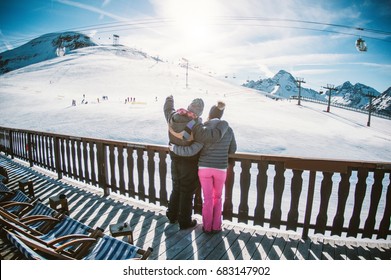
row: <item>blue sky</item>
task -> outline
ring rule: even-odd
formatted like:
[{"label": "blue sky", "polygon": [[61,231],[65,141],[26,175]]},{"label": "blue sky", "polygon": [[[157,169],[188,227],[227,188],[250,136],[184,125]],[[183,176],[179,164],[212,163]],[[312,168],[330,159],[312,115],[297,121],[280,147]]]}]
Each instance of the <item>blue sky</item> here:
[{"label": "blue sky", "polygon": [[[72,0],[56,0],[52,1],[36,0],[0,0],[0,52],[16,47],[34,38],[47,33],[69,30],[82,31],[99,43],[111,43],[113,34],[120,35],[120,43],[140,49],[150,54],[175,63],[183,57],[189,60],[193,67],[199,67],[218,76],[236,77],[235,82],[240,83],[248,79],[256,80],[260,78],[271,77],[281,69],[288,71],[296,77],[304,78],[305,86],[317,90],[328,84],[340,85],[347,80],[354,84],[358,82],[371,86],[383,93],[391,84],[391,0],[375,1],[358,1],[336,0],[324,1],[302,0],[245,0],[235,1],[213,0],[152,0],[148,1],[136,0],[90,0],[84,1]],[[355,47],[355,41],[361,36],[368,45],[368,52],[358,52]]]}]

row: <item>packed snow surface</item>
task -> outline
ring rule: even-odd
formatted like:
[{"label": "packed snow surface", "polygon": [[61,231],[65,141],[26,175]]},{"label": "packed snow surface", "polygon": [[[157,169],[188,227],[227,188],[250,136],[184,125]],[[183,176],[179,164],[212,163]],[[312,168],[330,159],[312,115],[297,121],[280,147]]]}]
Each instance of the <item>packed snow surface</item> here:
[{"label": "packed snow surface", "polygon": [[[371,116],[371,126],[367,127],[368,115],[331,107],[331,113],[325,112],[326,105],[303,102],[298,106],[297,101],[283,100],[274,100],[265,96],[262,92],[228,83],[190,67],[186,78],[187,68],[177,62],[162,61],[149,56],[137,50],[121,46],[93,46],[72,51],[63,56],[41,62],[9,72],[0,76],[0,103],[1,111],[0,126],[19,128],[89,137],[156,144],[168,144],[166,124],[163,113],[163,105],[167,95],[173,95],[176,108],[186,108],[193,98],[199,97],[205,101],[205,108],[202,117],[205,122],[210,107],[218,100],[223,100],[227,103],[223,119],[228,121],[235,133],[239,152],[319,158],[326,158],[367,161],[391,161],[391,121]],[[74,99],[76,106],[71,106]]]}]

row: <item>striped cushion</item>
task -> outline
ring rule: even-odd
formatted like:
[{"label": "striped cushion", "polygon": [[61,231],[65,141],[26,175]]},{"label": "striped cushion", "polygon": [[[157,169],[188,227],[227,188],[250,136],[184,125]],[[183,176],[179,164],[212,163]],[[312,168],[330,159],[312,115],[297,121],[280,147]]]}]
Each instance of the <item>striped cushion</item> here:
[{"label": "striped cushion", "polygon": [[83,234],[88,235],[91,230],[91,228],[67,216],[66,216],[51,230],[46,234],[39,238],[45,241],[50,241],[59,237],[71,234]]},{"label": "striped cushion", "polygon": [[89,260],[125,260],[129,259],[136,258],[139,247],[122,241],[110,236],[105,235],[99,239],[97,243],[87,255],[82,259]]},{"label": "striped cushion", "polygon": [[42,256],[38,254],[32,249],[28,246],[23,243],[16,235],[9,232],[8,231],[7,236],[8,240],[28,259],[35,260],[39,260],[46,259]]}]

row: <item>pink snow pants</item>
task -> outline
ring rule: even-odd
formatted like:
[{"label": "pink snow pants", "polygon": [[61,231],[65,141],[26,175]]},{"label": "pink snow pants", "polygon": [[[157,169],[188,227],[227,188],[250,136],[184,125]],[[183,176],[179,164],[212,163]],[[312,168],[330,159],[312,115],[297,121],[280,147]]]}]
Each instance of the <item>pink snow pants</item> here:
[{"label": "pink snow pants", "polygon": [[208,232],[221,230],[222,220],[222,192],[226,178],[227,171],[225,170],[210,168],[199,168],[198,173],[202,189],[203,197],[203,206],[202,211],[203,225],[204,231]]}]

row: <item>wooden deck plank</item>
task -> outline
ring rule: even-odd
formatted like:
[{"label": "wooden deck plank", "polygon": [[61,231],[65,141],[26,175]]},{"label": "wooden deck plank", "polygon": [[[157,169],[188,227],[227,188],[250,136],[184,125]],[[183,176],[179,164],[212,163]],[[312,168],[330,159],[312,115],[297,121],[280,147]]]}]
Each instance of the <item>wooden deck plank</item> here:
[{"label": "wooden deck plank", "polygon": [[310,260],[321,260],[322,258],[323,238],[317,237],[312,237],[311,240],[312,241],[310,245],[309,253],[308,258]]},{"label": "wooden deck plank", "polygon": [[283,252],[280,259],[283,260],[293,260],[296,258],[299,242],[301,238],[296,235],[289,234],[286,240],[287,241]]},{"label": "wooden deck plank", "polygon": [[240,229],[240,233],[237,239],[224,254],[221,258],[222,259],[228,259],[243,260],[246,255],[247,258],[248,254],[245,249],[249,241],[252,237],[255,231],[254,229],[249,229],[243,228],[245,229]]},{"label": "wooden deck plank", "polygon": [[323,245],[322,251],[322,255],[321,259],[324,260],[333,260],[335,256],[335,241],[333,240],[324,240]]},{"label": "wooden deck plank", "polygon": [[309,259],[310,251],[311,241],[308,237],[307,239],[302,239],[298,240],[298,244],[296,252],[294,259],[297,260],[305,260]]},{"label": "wooden deck plank", "polygon": [[178,259],[177,255],[179,255],[183,250],[187,249],[188,252],[194,251],[194,241],[198,236],[202,234],[201,225],[198,225],[195,229],[191,229],[178,231],[174,235],[170,236],[164,236],[167,238],[163,241],[166,243],[166,251],[161,255],[159,259],[167,260]]},{"label": "wooden deck plank", "polygon": [[[223,238],[228,234],[233,227],[233,225],[229,225],[224,227],[220,233],[214,234],[205,234],[199,235],[197,239],[195,241],[194,250],[190,252],[184,251],[182,252],[181,256],[177,256],[179,257],[183,257],[184,259],[201,260],[205,260],[211,253],[215,248],[217,246],[221,246],[219,245],[222,241],[223,243]],[[188,253],[187,257],[183,254],[185,254]]]},{"label": "wooden deck plank", "polygon": [[234,226],[226,235],[222,236],[221,240],[213,249],[205,259],[208,260],[218,260],[222,259],[222,258],[227,251],[229,251],[232,244],[237,241],[239,235],[241,231],[238,227]]},{"label": "wooden deck plank", "polygon": [[[133,229],[135,244],[143,248],[150,247],[154,249],[150,259],[192,259],[197,260],[206,259],[253,260],[272,259],[380,259],[391,259],[391,242],[381,242],[352,239],[338,239],[321,236],[310,236],[306,241],[296,235],[282,232],[276,232],[259,227],[246,227],[245,225],[228,222],[223,222],[223,232],[216,234],[206,234],[202,232],[202,225],[198,224],[195,228],[181,231],[177,224],[170,224],[165,215],[165,208],[121,196],[114,194],[104,197],[101,190],[82,183],[76,183],[70,179],[55,180],[55,174],[51,175],[47,172],[41,173],[41,168],[31,168],[16,161],[0,156],[0,164],[4,165],[9,170],[10,180],[9,186],[18,190],[18,181],[27,177],[33,180],[36,194],[44,203],[48,203],[49,197],[63,192],[67,195],[70,211],[70,216],[94,228],[99,227],[103,228],[105,233],[109,234],[109,225],[114,223],[127,222]],[[17,255],[8,244],[0,245],[1,256],[11,259],[13,254]],[[197,219],[201,222],[201,217],[196,214]],[[126,236],[121,239],[126,240]]]},{"label": "wooden deck plank", "polygon": [[252,259],[265,260],[266,260],[269,253],[271,249],[274,242],[274,237],[271,232],[266,232],[263,237],[257,248],[254,252]]}]

